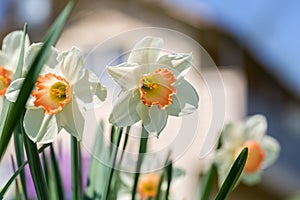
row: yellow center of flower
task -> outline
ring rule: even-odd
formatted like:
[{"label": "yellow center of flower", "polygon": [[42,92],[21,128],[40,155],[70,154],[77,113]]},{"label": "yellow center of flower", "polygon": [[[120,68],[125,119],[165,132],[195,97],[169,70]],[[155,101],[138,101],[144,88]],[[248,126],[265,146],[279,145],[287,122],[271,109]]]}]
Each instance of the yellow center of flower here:
[{"label": "yellow center of flower", "polygon": [[56,82],[58,83],[53,84],[50,89],[50,96],[54,99],[58,101],[62,101],[66,99],[66,93],[67,85],[65,83],[61,82]]},{"label": "yellow center of flower", "polygon": [[5,94],[6,90],[11,82],[12,77],[12,73],[4,68],[5,67],[0,66],[0,96],[3,96]]},{"label": "yellow center of flower", "polygon": [[141,199],[145,199],[149,198],[154,197],[157,195],[157,191],[160,177],[159,176],[158,174],[152,173],[146,175],[141,178],[138,184],[138,191],[141,197]]},{"label": "yellow center of flower", "polygon": [[265,158],[265,153],[263,149],[261,147],[259,143],[253,140],[249,140],[244,143],[242,148],[237,151],[236,153],[240,153],[241,149],[245,147],[248,147],[248,155],[246,163],[244,168],[244,172],[252,174],[257,172],[260,168]]},{"label": "yellow center of flower", "polygon": [[156,105],[161,109],[166,108],[168,105],[172,104],[172,95],[176,93],[176,90],[174,86],[173,86],[176,81],[175,77],[171,71],[165,68],[161,69],[159,68],[153,72],[145,75],[141,78],[139,86],[140,96],[141,99],[144,104],[149,107]]},{"label": "yellow center of flower", "polygon": [[49,73],[44,76],[39,76],[36,85],[37,90],[34,90],[32,93],[33,97],[35,97],[34,106],[38,107],[43,109],[45,114],[55,114],[63,109],[64,106],[70,101],[71,97],[70,86],[68,81],[61,77],[54,74]]}]

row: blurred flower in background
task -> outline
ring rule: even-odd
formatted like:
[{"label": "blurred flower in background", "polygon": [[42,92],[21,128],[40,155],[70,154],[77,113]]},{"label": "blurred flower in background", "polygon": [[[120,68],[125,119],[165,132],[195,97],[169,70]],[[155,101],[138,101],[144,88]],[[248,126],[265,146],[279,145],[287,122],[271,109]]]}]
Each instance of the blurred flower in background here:
[{"label": "blurred flower in background", "polygon": [[264,116],[260,115],[255,115],[250,117],[243,122],[237,123],[228,123],[222,132],[221,137],[221,147],[217,151],[214,160],[217,166],[219,177],[219,186],[223,183],[234,161],[244,147],[248,147],[248,156],[243,173],[240,180],[244,183],[251,185],[259,182],[262,174],[262,170],[268,167],[275,162],[278,157],[280,149],[279,143],[273,138],[269,136],[265,135],[267,130],[267,122]]}]

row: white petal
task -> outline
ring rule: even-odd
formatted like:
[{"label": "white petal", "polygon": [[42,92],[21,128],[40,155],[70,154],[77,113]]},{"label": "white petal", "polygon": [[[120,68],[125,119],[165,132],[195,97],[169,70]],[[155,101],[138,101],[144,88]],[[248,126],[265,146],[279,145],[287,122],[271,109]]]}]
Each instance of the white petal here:
[{"label": "white petal", "polygon": [[[6,53],[7,55],[12,56],[20,53],[22,37],[23,37],[23,31],[14,31],[10,33],[3,39],[2,50],[2,51]],[[25,48],[29,46],[29,40],[28,35],[26,35],[25,42]]]},{"label": "white petal", "polygon": [[260,182],[262,174],[262,171],[259,171],[254,174],[250,174],[244,173],[241,175],[241,181],[247,185],[252,186],[250,185],[254,185]]},{"label": "white petal", "polygon": [[145,106],[141,101],[136,108],[139,115],[142,120],[143,125],[149,134],[152,134],[158,137],[166,125],[168,117],[167,113],[165,109],[160,109],[156,106],[149,107]]},{"label": "white petal", "polygon": [[138,87],[140,79],[141,79],[142,75],[141,70],[140,72],[140,67],[135,64],[131,64],[123,63],[115,67],[108,66],[107,69],[106,67],[108,73],[117,84],[122,87],[122,89],[130,91],[129,90],[135,89]]},{"label": "white petal", "polygon": [[128,63],[135,63],[142,64],[155,63],[157,60],[160,51],[163,46],[163,40],[160,38],[151,37],[147,36],[137,43],[136,44],[132,50],[130,54],[128,59]]},{"label": "white petal", "polygon": [[277,140],[269,136],[265,136],[262,141],[261,145],[264,150],[266,154],[266,156],[265,160],[263,164],[263,168],[265,168],[273,164],[277,159],[279,155],[280,149],[280,145]]},{"label": "white petal", "polygon": [[177,116],[181,116],[189,114],[193,112],[198,108],[199,98],[199,97],[196,91],[191,84],[184,80],[182,80],[180,84],[175,86],[176,88],[176,93],[173,97],[173,103],[169,106],[166,109],[169,115]]},{"label": "white petal", "polygon": [[2,112],[3,102],[4,104],[4,99],[1,95],[0,98],[0,109]]},{"label": "white petal", "polygon": [[[4,60],[5,65],[4,66],[14,72],[17,67],[19,60],[19,56],[21,48],[21,43],[23,35],[23,31],[14,31],[9,34],[4,38],[2,48],[2,53],[6,55],[8,59],[5,62]],[[25,41],[25,52],[29,45],[29,41],[28,36],[26,36]]]},{"label": "white petal", "polygon": [[105,99],[107,95],[107,91],[106,87],[101,84],[98,79],[96,75],[92,72],[88,70],[87,69],[87,73],[85,73],[84,77],[74,85],[74,93],[77,98],[84,104],[87,109],[95,106],[99,106]]},{"label": "white petal", "polygon": [[243,124],[239,123],[228,123],[224,128],[221,135],[222,142],[222,146],[223,146],[226,148],[234,149],[235,150],[236,148],[240,148],[241,144],[242,146],[245,141],[244,138],[244,128]]},{"label": "white petal", "polygon": [[[29,66],[30,66],[33,60],[41,48],[43,44],[44,43],[32,43],[34,44],[30,45],[28,49],[25,53],[25,61],[24,65],[25,69],[23,70],[27,71],[29,70]],[[58,64],[57,59],[56,59],[58,55],[58,51],[56,48],[52,47],[51,48],[49,54],[49,56],[46,62],[45,61],[45,65],[51,68],[53,68]]]},{"label": "white petal", "polygon": [[56,137],[60,130],[59,129],[57,125],[57,123],[55,115],[44,115],[44,113],[42,109],[37,109],[31,110],[33,109],[28,109],[25,114],[24,119],[24,123],[23,121],[25,131],[28,136],[33,142],[44,143],[49,143],[54,141]]},{"label": "white petal", "polygon": [[77,102],[75,98],[73,98],[70,102],[66,104],[61,112],[57,113],[57,117],[59,122],[59,125],[63,128],[69,133],[73,136],[76,137],[79,142],[82,138],[82,136],[84,128],[84,123],[85,121],[83,116],[80,110]]},{"label": "white petal", "polygon": [[72,49],[68,51],[64,52],[63,52],[59,55],[57,59],[59,62],[59,67],[64,76],[65,76],[72,86],[73,85],[75,84],[84,77],[85,73],[87,73],[87,70],[83,68],[83,58],[81,53],[79,49],[75,47],[72,47]]},{"label": "white petal", "polygon": [[[17,99],[21,88],[23,83],[25,79],[26,78],[21,78],[14,80],[9,86],[6,91],[5,96],[6,97],[8,101],[12,102],[16,102]],[[29,108],[36,108],[33,103],[34,99],[31,95],[30,96],[26,104],[26,107]]]},{"label": "white petal", "polygon": [[246,128],[245,132],[246,140],[252,140],[261,141],[263,137],[266,132],[267,128],[267,122],[266,118],[262,115],[254,115],[247,119],[245,124]]},{"label": "white petal", "polygon": [[6,54],[4,52],[0,51],[0,66],[2,66],[6,68],[6,69],[10,69],[10,57]]},{"label": "white petal", "polygon": [[158,63],[162,65],[171,67],[178,72],[179,72],[179,77],[175,77],[178,79],[184,77],[187,73],[192,65],[192,54],[168,54],[159,58]]},{"label": "white petal", "polygon": [[17,79],[11,82],[11,83],[7,89],[5,95],[6,98],[11,102],[16,102],[18,96],[23,83],[25,79],[26,78],[20,78],[18,79]]},{"label": "white petal", "polygon": [[119,127],[123,127],[130,126],[139,121],[140,119],[139,115],[137,114],[136,107],[138,103],[140,100],[139,96],[139,92],[137,90],[134,90],[130,91],[122,92],[117,99],[113,107],[113,109],[109,119],[110,123],[111,123]]}]

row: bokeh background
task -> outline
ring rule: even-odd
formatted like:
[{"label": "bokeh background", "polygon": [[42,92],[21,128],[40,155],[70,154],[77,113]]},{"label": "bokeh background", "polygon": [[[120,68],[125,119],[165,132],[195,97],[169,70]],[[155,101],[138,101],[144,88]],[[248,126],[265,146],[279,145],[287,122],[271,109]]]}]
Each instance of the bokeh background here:
[{"label": "bokeh background", "polygon": [[[266,115],[269,125],[267,133],[279,140],[282,148],[279,160],[270,168],[266,170],[260,185],[249,187],[241,184],[230,197],[230,199],[287,199],[297,193],[300,188],[300,161],[299,157],[300,135],[300,106],[299,102],[300,92],[300,56],[298,48],[300,47],[300,36],[299,12],[300,2],[296,0],[283,1],[265,0],[248,0],[244,1],[232,0],[223,1],[215,0],[80,0],[67,25],[58,46],[62,49],[75,45],[86,51],[93,47],[95,41],[103,41],[121,32],[136,28],[153,26],[168,28],[184,33],[201,44],[211,56],[221,72],[225,72],[224,81],[233,81],[229,89],[228,95],[233,95],[232,99],[231,113],[239,117],[260,113]],[[46,30],[57,15],[66,4],[67,0],[0,0],[0,37],[1,41],[6,34],[17,29],[22,29],[24,22],[29,23],[29,34],[32,41],[40,41]],[[238,94],[233,92],[239,90]]]}]

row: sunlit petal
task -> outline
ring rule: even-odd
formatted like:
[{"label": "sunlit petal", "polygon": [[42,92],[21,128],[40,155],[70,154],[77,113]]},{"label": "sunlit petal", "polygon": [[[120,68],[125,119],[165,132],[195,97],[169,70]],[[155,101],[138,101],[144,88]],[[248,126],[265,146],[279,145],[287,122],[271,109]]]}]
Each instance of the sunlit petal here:
[{"label": "sunlit petal", "polygon": [[59,68],[64,76],[65,76],[70,83],[72,85],[76,84],[79,81],[84,77],[85,73],[87,73],[87,70],[83,68],[83,58],[81,53],[79,49],[75,47],[72,47],[72,49],[68,51],[60,53],[57,59],[59,63]]},{"label": "sunlit petal", "polygon": [[139,115],[142,120],[144,128],[146,129],[148,133],[154,135],[158,137],[166,125],[168,117],[167,113],[165,109],[160,109],[156,106],[148,107],[141,103],[139,103],[136,109]]},{"label": "sunlit petal", "polygon": [[59,118],[59,123],[61,127],[65,129],[66,131],[72,135],[78,139],[76,140],[80,141],[82,138],[83,131],[84,129],[84,125],[85,121],[83,115],[80,110],[77,102],[76,98],[73,98],[69,103],[65,105],[64,109],[59,113],[57,115],[58,120]]},{"label": "sunlit petal", "polygon": [[[14,72],[17,67],[19,59],[20,49],[21,51],[22,43],[23,31],[14,31],[10,33],[3,39],[2,47],[2,51],[1,53],[5,54],[7,56],[8,60],[2,64],[5,68],[12,70]],[[28,35],[26,35],[25,40],[24,47],[26,52],[27,49],[29,45],[29,40]]]},{"label": "sunlit petal", "polygon": [[122,87],[122,89],[130,91],[128,90],[131,90],[137,88],[140,80],[141,75],[139,66],[135,64],[123,64],[125,63],[122,64],[115,67],[107,67],[107,71],[108,73],[116,83]]},{"label": "sunlit petal", "polygon": [[149,36],[144,38],[135,45],[130,54],[128,59],[128,63],[132,63],[145,64],[152,63],[156,62],[159,55],[160,51],[163,46],[163,41],[161,38],[149,37]]},{"label": "sunlit petal", "polygon": [[[30,45],[28,49],[25,53],[25,57],[24,70],[27,71],[29,70],[29,66],[30,66],[33,60],[41,48],[43,44],[44,43],[34,43]],[[45,65],[51,68],[54,68],[58,63],[57,58],[58,54],[58,50],[56,48],[52,47],[51,46],[50,53],[49,51],[47,62],[46,60]],[[43,74],[42,72],[41,74]]]},{"label": "sunlit petal", "polygon": [[164,66],[170,66],[175,70],[179,72],[178,75],[177,79],[179,79],[185,76],[189,70],[192,65],[192,54],[168,54],[159,58],[158,63]]},{"label": "sunlit petal", "polygon": [[266,154],[266,158],[264,162],[263,167],[265,168],[273,164],[277,159],[279,155],[280,150],[280,146],[277,140],[269,136],[264,136],[263,140],[262,141],[261,145],[264,150]]},{"label": "sunlit petal", "polygon": [[28,136],[33,142],[44,143],[48,143],[53,142],[59,131],[60,131],[58,125],[57,127],[57,123],[55,115],[44,115],[44,113],[42,109],[30,109],[26,111],[24,118],[24,123],[23,121],[25,131]]},{"label": "sunlit petal", "polygon": [[246,130],[244,130],[248,133],[244,135],[249,139],[253,139],[258,141],[262,140],[263,137],[266,132],[267,128],[267,122],[266,118],[262,115],[254,115],[247,119],[246,122],[245,127],[246,125]]},{"label": "sunlit petal", "polygon": [[175,116],[181,116],[193,113],[198,107],[199,101],[199,97],[196,91],[191,84],[189,84],[186,80],[182,80],[179,85],[176,85],[176,93],[177,94],[173,95],[174,104],[172,104],[166,108],[168,113],[169,114]]},{"label": "sunlit petal", "polygon": [[110,123],[111,123],[119,127],[124,127],[129,126],[135,123],[140,120],[140,118],[138,114],[137,115],[136,107],[139,102],[140,102],[139,95],[138,91],[134,90],[131,91],[123,92],[119,95],[119,96],[115,103],[109,119]]}]

